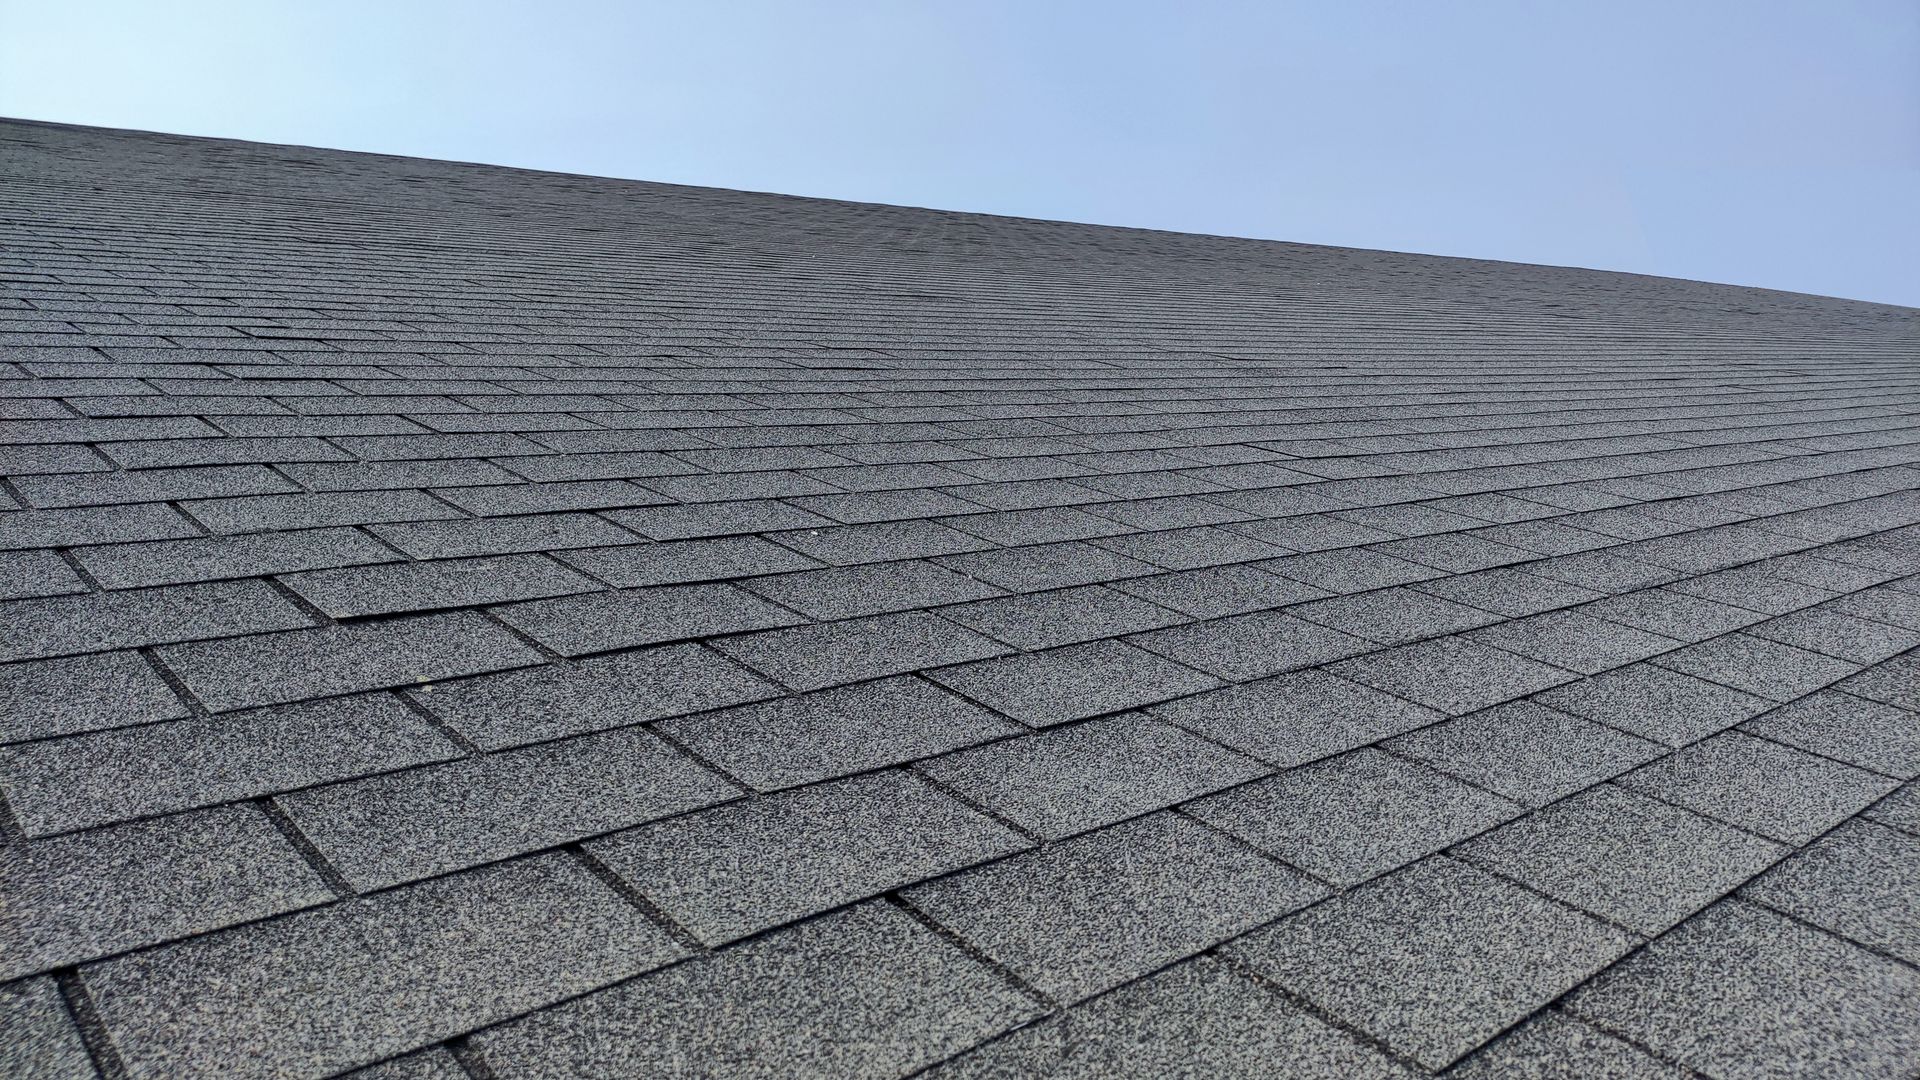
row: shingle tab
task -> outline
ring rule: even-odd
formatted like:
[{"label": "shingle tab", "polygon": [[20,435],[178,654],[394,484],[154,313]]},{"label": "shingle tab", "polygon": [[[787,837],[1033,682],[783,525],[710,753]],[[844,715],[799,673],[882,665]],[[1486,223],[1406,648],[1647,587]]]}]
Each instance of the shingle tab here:
[{"label": "shingle tab", "polygon": [[597,593],[512,604],[497,610],[501,620],[564,656],[579,656],[639,646],[793,625],[803,621],[790,612],[730,584],[716,583]]},{"label": "shingle tab", "polygon": [[741,948],[682,965],[487,1032],[476,1041],[501,1080],[567,1075],[706,1077],[722,1062],[728,1075],[747,1080],[808,1076],[904,1076],[1031,1019],[1039,1012],[1032,1002],[948,942],[891,906],[876,902],[758,940]]},{"label": "shingle tab", "polygon": [[354,888],[366,891],[476,865],[626,827],[734,797],[738,789],[655,736],[636,728],[626,728],[291,793],[276,801]]},{"label": "shingle tab", "polygon": [[555,855],[478,870],[91,965],[83,975],[103,1024],[133,1077],[260,1077],[327,1074],[420,1047],[660,966],[682,954],[672,939],[567,856]]},{"label": "shingle tab", "polygon": [[185,717],[188,710],[147,661],[136,652],[116,652],[0,666],[0,743],[40,738]]},{"label": "shingle tab", "polygon": [[21,600],[0,604],[0,660],[30,659],[263,632],[310,626],[314,620],[264,582],[246,581]]},{"label": "shingle tab", "polygon": [[1297,765],[1371,743],[1440,721],[1445,714],[1321,671],[1302,671],[1205,693],[1150,709],[1152,714],[1279,766]]},{"label": "shingle tab", "polygon": [[805,691],[1001,655],[1013,651],[1008,647],[931,612],[912,612],[771,630],[725,638],[714,643],[719,651],[791,689]]},{"label": "shingle tab", "polygon": [[53,978],[38,978],[0,985],[0,1032],[6,1036],[4,1049],[0,1049],[0,1060],[18,1080],[94,1080],[98,1076],[82,1038]]},{"label": "shingle tab", "polygon": [[1631,936],[1452,860],[1436,856],[1231,944],[1227,954],[1344,1021],[1358,1027],[1431,1069],[1443,1068],[1620,957],[1636,943]]},{"label": "shingle tab", "polygon": [[1031,726],[1040,727],[1143,706],[1216,687],[1218,679],[1119,641],[1100,641],[982,661],[930,673],[939,682]]},{"label": "shingle tab", "polygon": [[587,848],[649,899],[708,944],[717,944],[1017,851],[1029,845],[1025,838],[906,773],[886,772],[759,797],[637,828],[589,844]]},{"label": "shingle tab", "polygon": [[1196,953],[1319,898],[1324,892],[1314,883],[1185,818],[1158,813],[906,891],[912,903],[1047,994],[1066,1002],[1083,1000],[1181,958]]}]

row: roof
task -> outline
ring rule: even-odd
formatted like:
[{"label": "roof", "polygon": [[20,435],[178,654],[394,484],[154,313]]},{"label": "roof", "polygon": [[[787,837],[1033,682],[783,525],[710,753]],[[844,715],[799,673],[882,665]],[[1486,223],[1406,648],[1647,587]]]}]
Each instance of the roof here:
[{"label": "roof", "polygon": [[276,1077],[841,1076],[1910,1075],[1920,1068],[1920,311],[1676,280],[800,199],[377,156],[14,122],[0,125],[0,807],[0,1073],[36,1077]]}]

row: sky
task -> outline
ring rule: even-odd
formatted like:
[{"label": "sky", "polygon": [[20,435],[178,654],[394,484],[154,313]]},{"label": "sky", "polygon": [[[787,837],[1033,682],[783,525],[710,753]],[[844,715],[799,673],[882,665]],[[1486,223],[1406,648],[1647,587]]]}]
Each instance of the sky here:
[{"label": "sky", "polygon": [[502,164],[610,176],[1111,224],[1633,271],[1920,306],[1920,0],[1444,0],[1232,3],[1209,0],[942,0],[881,2],[363,0],[0,0],[0,115]]}]

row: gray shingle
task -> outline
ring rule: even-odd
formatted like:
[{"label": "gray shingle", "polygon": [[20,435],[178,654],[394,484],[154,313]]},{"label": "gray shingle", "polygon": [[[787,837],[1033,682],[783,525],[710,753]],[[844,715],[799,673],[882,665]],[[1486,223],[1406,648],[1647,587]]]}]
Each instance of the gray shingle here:
[{"label": "gray shingle", "polygon": [[1723,896],[1788,853],[1785,848],[1671,805],[1604,783],[1527,816],[1461,846],[1456,855],[1521,882],[1545,894],[1648,935],[1661,933]]},{"label": "gray shingle", "polygon": [[1736,632],[1659,657],[1658,664],[1776,701],[1788,701],[1814,691],[1857,672],[1860,665]]},{"label": "gray shingle", "polygon": [[1851,820],[1746,887],[1741,895],[1913,964],[1920,964],[1920,837],[1872,823]]},{"label": "gray shingle", "polygon": [[1148,705],[1219,686],[1217,679],[1119,641],[1100,641],[981,661],[929,673],[933,679],[1026,724],[1039,727]]},{"label": "gray shingle", "polygon": [[1014,852],[1029,845],[1024,838],[907,773],[887,772],[762,796],[658,822],[589,843],[588,850],[703,941],[714,945]]},{"label": "gray shingle", "polygon": [[1350,886],[1388,872],[1496,825],[1522,812],[1518,805],[1440,774],[1429,768],[1370,749],[1362,749],[1188,804],[1185,811],[1338,886]]},{"label": "gray shingle", "polygon": [[941,616],[1024,650],[1035,650],[1168,626],[1183,621],[1183,616],[1108,587],[1095,585],[1041,593],[997,598],[946,608]]},{"label": "gray shingle", "polygon": [[1908,1076],[1920,1068],[1920,973],[1806,926],[1747,904],[1726,900],[1578,990],[1567,1002],[1573,1014],[1711,1076]]},{"label": "gray shingle", "polygon": [[1364,745],[1443,719],[1440,713],[1321,671],[1303,671],[1218,690],[1150,709],[1152,714],[1279,766],[1297,765]]},{"label": "gray shingle", "polygon": [[1822,608],[1815,608],[1772,619],[1751,628],[1749,632],[1754,636],[1787,644],[1862,664],[1874,664],[1905,652],[1920,644],[1920,633]]},{"label": "gray shingle", "polygon": [[553,855],[478,870],[194,939],[90,966],[83,974],[99,1014],[132,1076],[253,1078],[327,1074],[420,1047],[660,966],[682,954],[679,946],[570,857]]},{"label": "gray shingle", "polygon": [[0,604],[0,660],[26,659],[307,627],[314,620],[262,581],[232,582],[21,600]]},{"label": "gray shingle", "polygon": [[1788,747],[1735,732],[1726,732],[1677,751],[1622,778],[1623,785],[1786,843],[1802,845],[1894,788],[1896,782]]},{"label": "gray shingle", "polygon": [[422,515],[399,519],[413,523],[386,525],[372,529],[382,539],[415,558],[432,559],[631,544],[635,536],[593,513],[557,513],[520,517],[434,521],[430,518],[457,516],[452,514]]},{"label": "gray shingle", "polygon": [[770,538],[809,557],[830,565],[839,566],[922,558],[979,551],[993,547],[990,542],[931,521],[907,521],[875,523],[773,533]]},{"label": "gray shingle", "polygon": [[1498,616],[1405,587],[1396,587],[1368,593],[1337,597],[1298,605],[1288,613],[1380,644],[1391,645],[1468,630],[1501,621]]},{"label": "gray shingle", "polygon": [[473,612],[455,612],[224,639],[162,648],[158,655],[196,697],[215,712],[383,688],[415,685],[435,680],[541,663],[541,655],[512,635]]},{"label": "gray shingle", "polygon": [[363,892],[498,860],[694,809],[738,795],[735,787],[657,737],[638,728],[625,728],[281,795],[276,801],[353,887]]},{"label": "gray shingle", "polygon": [[574,665],[549,664],[420,687],[410,691],[414,700],[475,744],[493,750],[759,700],[780,695],[778,688],[700,645],[682,644],[589,658]]},{"label": "gray shingle", "polygon": [[278,494],[299,490],[295,485],[272,470],[258,464],[128,472],[99,472],[15,478],[14,484],[32,507],[46,508],[159,502],[214,497]]},{"label": "gray shingle", "polygon": [[88,586],[56,552],[48,550],[0,551],[0,600],[8,600],[78,593],[88,591]]},{"label": "gray shingle", "polygon": [[921,767],[941,783],[1035,834],[1052,840],[1070,836],[1257,778],[1268,768],[1182,730],[1136,715],[1126,715],[1055,729],[968,750],[927,762]]},{"label": "gray shingle", "polygon": [[256,533],[80,548],[73,553],[91,577],[107,588],[118,589],[207,581],[393,561],[399,556],[355,528],[325,528],[281,533]]},{"label": "gray shingle", "polygon": [[0,985],[0,1032],[5,1034],[4,1044],[0,1044],[0,1063],[14,1080],[95,1080],[97,1075],[87,1049],[53,978],[40,978]]},{"label": "gray shingle", "polygon": [[1182,817],[1157,813],[908,890],[907,900],[1048,995],[1068,1003],[1085,999],[1216,944],[1323,896],[1319,886]]},{"label": "gray shingle", "polygon": [[92,507],[51,510],[22,510],[0,514],[0,551],[176,538],[197,535],[199,530],[173,507],[163,503]]},{"label": "gray shingle", "polygon": [[524,554],[480,558],[398,563],[372,567],[322,570],[288,575],[283,582],[328,616],[340,619],[451,608],[572,594],[600,589],[599,584],[541,554]]},{"label": "gray shingle", "polygon": [[0,742],[33,739],[185,717],[187,709],[146,660],[135,652],[118,652],[0,666]]},{"label": "gray shingle", "polygon": [[1841,682],[1838,688],[1854,695],[1881,702],[1912,712],[1920,712],[1920,650],[1878,664]]},{"label": "gray shingle", "polygon": [[1022,1080],[1033,1076],[1064,1080],[1153,1080],[1172,1077],[1264,1080],[1282,1063],[1289,1080],[1346,1080],[1353,1077],[1411,1077],[1415,1074],[1211,958],[1201,956],[994,1042],[926,1074],[929,1080]]},{"label": "gray shingle", "polygon": [[271,708],[210,719],[190,719],[0,748],[0,783],[28,835],[52,833],[219,803],[457,756],[458,750],[431,726],[389,696],[377,695]]},{"label": "gray shingle", "polygon": [[497,1076],[507,1080],[564,1075],[734,1078],[752,1080],[846,1076],[905,1076],[1035,1017],[1037,1007],[987,969],[901,911],[877,901],[763,938],[490,1030],[476,1040]]},{"label": "gray shingle", "polygon": [[1007,646],[930,612],[907,612],[836,622],[769,630],[722,639],[713,643],[716,649],[794,690],[806,691],[1001,655],[1011,651]]},{"label": "gray shingle", "polygon": [[1593,617],[1576,610],[1562,610],[1526,617],[1477,630],[1468,635],[1471,640],[1590,675],[1665,653],[1683,645],[1677,640]]},{"label": "gray shingle", "polygon": [[536,640],[568,657],[644,645],[793,625],[801,621],[796,615],[731,585],[715,583],[599,593],[509,605],[497,611],[501,619]]},{"label": "gray shingle", "polygon": [[1196,618],[1213,618],[1276,608],[1324,596],[1323,590],[1250,566],[1239,565],[1212,567],[1126,580],[1116,583],[1113,588]]},{"label": "gray shingle", "polygon": [[1774,706],[1772,701],[1649,663],[1633,664],[1546,691],[1535,698],[1538,703],[1599,722],[1671,746],[1683,746],[1737,724]]},{"label": "gray shingle", "polygon": [[1667,588],[1653,588],[1599,600],[1579,610],[1585,614],[1689,643],[1698,642],[1761,622],[1765,618],[1758,613],[1698,598]]},{"label": "gray shingle", "polygon": [[1375,643],[1280,612],[1257,612],[1133,635],[1127,641],[1197,669],[1236,682],[1317,665],[1374,650]]},{"label": "gray shingle", "polygon": [[1685,1080],[1690,1074],[1590,1025],[1556,1011],[1546,1011],[1529,1020],[1460,1063],[1448,1076],[1471,1080],[1547,1080],[1579,1076],[1619,1080]]},{"label": "gray shingle", "polygon": [[1097,548],[1088,543],[1076,541],[1026,547],[998,549],[940,558],[940,564],[969,576],[1015,592],[1031,592],[1112,581],[1156,573],[1159,567]]},{"label": "gray shingle", "polygon": [[655,540],[667,540],[832,526],[833,521],[784,502],[769,500],[746,500],[734,502],[659,506],[610,511],[605,516],[638,533]]},{"label": "gray shingle", "polygon": [[967,701],[913,676],[902,676],[666,721],[659,728],[735,777],[760,790],[773,790],[838,777],[930,756],[1018,732],[1020,728]]},{"label": "gray shingle", "polygon": [[1539,806],[1619,774],[1660,755],[1662,746],[1531,702],[1515,702],[1456,719],[1397,738],[1390,747],[1528,806]]},{"label": "gray shingle", "polygon": [[0,847],[0,894],[9,898],[0,911],[0,979],[10,979],[328,901],[333,893],[257,808],[239,805]]},{"label": "gray shingle", "polygon": [[[189,502],[183,508],[212,532],[230,534],[360,525],[390,522],[422,522],[461,517],[460,511],[417,490],[268,495]],[[148,539],[153,537],[127,537],[123,539]],[[105,542],[105,538],[87,542]]]},{"label": "gray shingle", "polygon": [[1455,636],[1436,639],[1386,650],[1329,666],[1328,671],[1456,716],[1497,704],[1573,680],[1573,673]]},{"label": "gray shingle", "polygon": [[1890,776],[1911,780],[1920,774],[1920,715],[1830,689],[1824,690],[1756,717],[1742,726],[1745,731]]},{"label": "gray shingle", "polygon": [[851,567],[822,569],[753,579],[739,583],[758,594],[815,619],[839,619],[950,604],[1000,595],[1002,590],[927,561],[915,560]]},{"label": "gray shingle", "polygon": [[802,570],[818,566],[814,560],[756,536],[738,536],[588,549],[561,553],[564,561],[615,587],[627,587],[707,581]]},{"label": "gray shingle", "polygon": [[1622,956],[1636,942],[1630,936],[1451,859],[1435,856],[1228,945],[1226,954],[1337,1017],[1367,1032],[1433,1070],[1448,1065]]}]

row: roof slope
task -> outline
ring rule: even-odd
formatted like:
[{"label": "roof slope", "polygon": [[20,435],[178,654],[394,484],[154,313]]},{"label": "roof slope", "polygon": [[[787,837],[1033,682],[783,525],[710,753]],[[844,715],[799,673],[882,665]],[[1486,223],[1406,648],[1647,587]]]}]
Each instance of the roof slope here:
[{"label": "roof slope", "polygon": [[934,212],[18,122],[0,126],[0,923],[0,1073],[38,1077],[527,1077],[1523,1075],[1910,1075],[1920,1068],[1920,311],[1645,277]]}]

